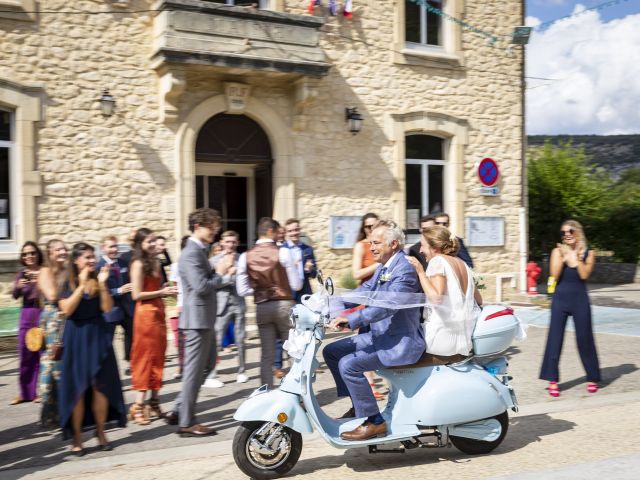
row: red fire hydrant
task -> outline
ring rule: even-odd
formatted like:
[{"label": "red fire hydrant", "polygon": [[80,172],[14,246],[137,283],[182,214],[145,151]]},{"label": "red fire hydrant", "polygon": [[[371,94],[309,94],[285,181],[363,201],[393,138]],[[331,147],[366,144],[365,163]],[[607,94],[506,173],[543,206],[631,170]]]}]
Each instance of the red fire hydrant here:
[{"label": "red fire hydrant", "polygon": [[526,267],[527,281],[527,294],[534,295],[538,294],[537,287],[537,283],[542,271],[541,267],[539,267],[537,263],[533,261],[529,261]]}]

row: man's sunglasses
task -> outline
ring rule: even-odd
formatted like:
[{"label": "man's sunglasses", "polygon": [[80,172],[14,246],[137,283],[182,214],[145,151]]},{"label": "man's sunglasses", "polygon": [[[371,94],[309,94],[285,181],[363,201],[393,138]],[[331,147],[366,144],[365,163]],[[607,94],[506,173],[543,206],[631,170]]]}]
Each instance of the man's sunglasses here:
[{"label": "man's sunglasses", "polygon": [[442,226],[447,227],[449,226],[449,222],[445,221],[446,222],[435,222],[436,225],[438,225]]},{"label": "man's sunglasses", "polygon": [[573,228],[571,228],[567,230],[561,230],[561,236],[573,235],[575,231]]}]

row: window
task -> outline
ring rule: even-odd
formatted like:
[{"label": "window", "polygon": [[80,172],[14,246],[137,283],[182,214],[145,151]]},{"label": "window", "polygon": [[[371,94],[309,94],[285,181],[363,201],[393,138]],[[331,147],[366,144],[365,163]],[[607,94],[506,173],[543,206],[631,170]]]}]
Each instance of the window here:
[{"label": "window", "polygon": [[[442,17],[436,13],[427,10],[425,6],[419,4],[419,0],[405,0],[405,41],[408,47],[432,46],[439,47],[443,47]],[[444,1],[433,1],[429,0],[427,4],[442,11],[444,7]]]},{"label": "window", "polygon": [[11,223],[10,210],[10,167],[13,150],[13,115],[11,111],[0,110],[0,240],[10,238],[11,234],[10,227]]},{"label": "window", "polygon": [[406,198],[407,221],[408,233],[418,233],[419,218],[424,215],[436,212],[444,211],[444,169],[445,165],[444,152],[444,139],[427,135],[407,135],[405,139],[406,162],[405,166]]}]

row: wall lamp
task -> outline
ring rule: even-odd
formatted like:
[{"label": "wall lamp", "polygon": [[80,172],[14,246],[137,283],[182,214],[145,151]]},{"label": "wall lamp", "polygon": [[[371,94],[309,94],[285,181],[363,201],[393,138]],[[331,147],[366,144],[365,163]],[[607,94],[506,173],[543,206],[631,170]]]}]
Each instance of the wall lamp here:
[{"label": "wall lamp", "polygon": [[363,122],[363,116],[358,112],[356,106],[351,108],[345,108],[345,120],[348,124],[349,131],[354,135],[361,131]]},{"label": "wall lamp", "polygon": [[110,94],[108,89],[105,89],[102,95],[99,100],[102,116],[109,117],[113,115],[115,107],[115,101],[114,97]]}]

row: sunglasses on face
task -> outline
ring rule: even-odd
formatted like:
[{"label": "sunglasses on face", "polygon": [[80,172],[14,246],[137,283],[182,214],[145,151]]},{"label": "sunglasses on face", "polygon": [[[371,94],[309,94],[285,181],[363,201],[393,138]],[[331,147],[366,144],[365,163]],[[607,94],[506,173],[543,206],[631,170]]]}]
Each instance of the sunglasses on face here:
[{"label": "sunglasses on face", "polygon": [[561,236],[573,235],[575,231],[573,228],[571,228],[567,230],[561,230]]},{"label": "sunglasses on face", "polygon": [[367,229],[372,229],[374,225],[364,225],[364,228]]},{"label": "sunglasses on face", "polygon": [[438,225],[442,226],[447,227],[449,226],[449,222],[447,221],[443,222],[435,222],[436,225]]},{"label": "sunglasses on face", "polygon": [[36,256],[36,252],[23,252],[21,255],[21,257]]}]

